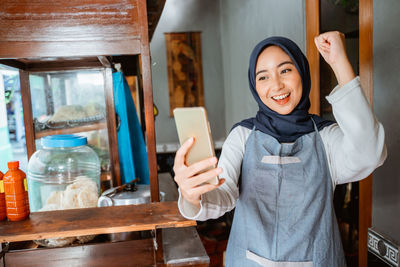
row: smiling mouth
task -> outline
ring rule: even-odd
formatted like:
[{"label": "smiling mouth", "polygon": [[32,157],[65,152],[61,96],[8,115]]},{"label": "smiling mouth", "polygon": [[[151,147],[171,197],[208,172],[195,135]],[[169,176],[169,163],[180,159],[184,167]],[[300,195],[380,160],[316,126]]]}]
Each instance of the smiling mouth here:
[{"label": "smiling mouth", "polygon": [[281,100],[286,98],[291,94],[289,93],[285,93],[287,94],[283,94],[271,97],[275,100]]},{"label": "smiling mouth", "polygon": [[277,104],[281,105],[285,104],[289,101],[290,95],[290,93],[286,93],[284,94],[278,95],[271,97]]}]

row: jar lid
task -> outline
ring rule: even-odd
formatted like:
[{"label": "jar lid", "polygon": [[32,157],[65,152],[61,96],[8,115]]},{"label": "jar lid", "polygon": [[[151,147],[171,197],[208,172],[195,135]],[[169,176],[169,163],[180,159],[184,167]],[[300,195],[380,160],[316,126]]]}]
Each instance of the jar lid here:
[{"label": "jar lid", "polygon": [[42,146],[47,147],[75,147],[85,145],[87,144],[87,138],[82,136],[74,135],[54,135],[50,136],[42,137],[41,142]]}]

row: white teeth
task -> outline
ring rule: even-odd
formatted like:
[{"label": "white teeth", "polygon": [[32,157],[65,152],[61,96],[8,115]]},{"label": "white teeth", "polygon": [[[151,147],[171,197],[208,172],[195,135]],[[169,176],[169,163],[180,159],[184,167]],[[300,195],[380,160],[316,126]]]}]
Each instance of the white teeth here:
[{"label": "white teeth", "polygon": [[275,100],[280,100],[285,98],[289,96],[289,93],[285,94],[277,96],[276,96],[271,97]]}]

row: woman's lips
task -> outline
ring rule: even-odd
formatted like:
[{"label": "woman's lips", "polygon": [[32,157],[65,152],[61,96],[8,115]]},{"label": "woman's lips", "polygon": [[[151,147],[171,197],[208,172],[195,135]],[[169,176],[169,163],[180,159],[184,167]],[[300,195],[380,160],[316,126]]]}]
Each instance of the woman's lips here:
[{"label": "woman's lips", "polygon": [[277,104],[282,105],[286,104],[289,101],[290,97],[290,93],[285,93],[287,94],[283,94],[271,97]]}]

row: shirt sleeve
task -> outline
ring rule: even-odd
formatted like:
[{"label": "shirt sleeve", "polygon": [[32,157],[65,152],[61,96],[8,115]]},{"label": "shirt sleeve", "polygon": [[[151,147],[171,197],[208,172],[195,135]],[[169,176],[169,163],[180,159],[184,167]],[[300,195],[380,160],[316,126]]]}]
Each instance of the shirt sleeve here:
[{"label": "shirt sleeve", "polygon": [[328,102],[332,105],[333,114],[337,122],[336,123],[326,127],[320,132],[326,151],[329,168],[334,185],[339,184],[357,181],[366,177],[374,171],[377,167],[381,166],[386,158],[387,154],[385,143],[384,129],[382,125],[376,118],[365,96],[361,87],[359,77],[357,77],[341,87],[336,86],[327,98]]},{"label": "shirt sleeve", "polygon": [[225,182],[219,188],[202,195],[200,205],[200,209],[188,202],[179,191],[178,207],[182,215],[186,218],[201,221],[218,218],[235,207],[236,201],[239,195],[238,181],[241,171],[242,160],[244,154],[246,141],[251,132],[252,131],[242,126],[238,126],[231,131],[223,145],[218,164],[218,166],[222,168],[222,173],[218,176],[225,179]]}]

